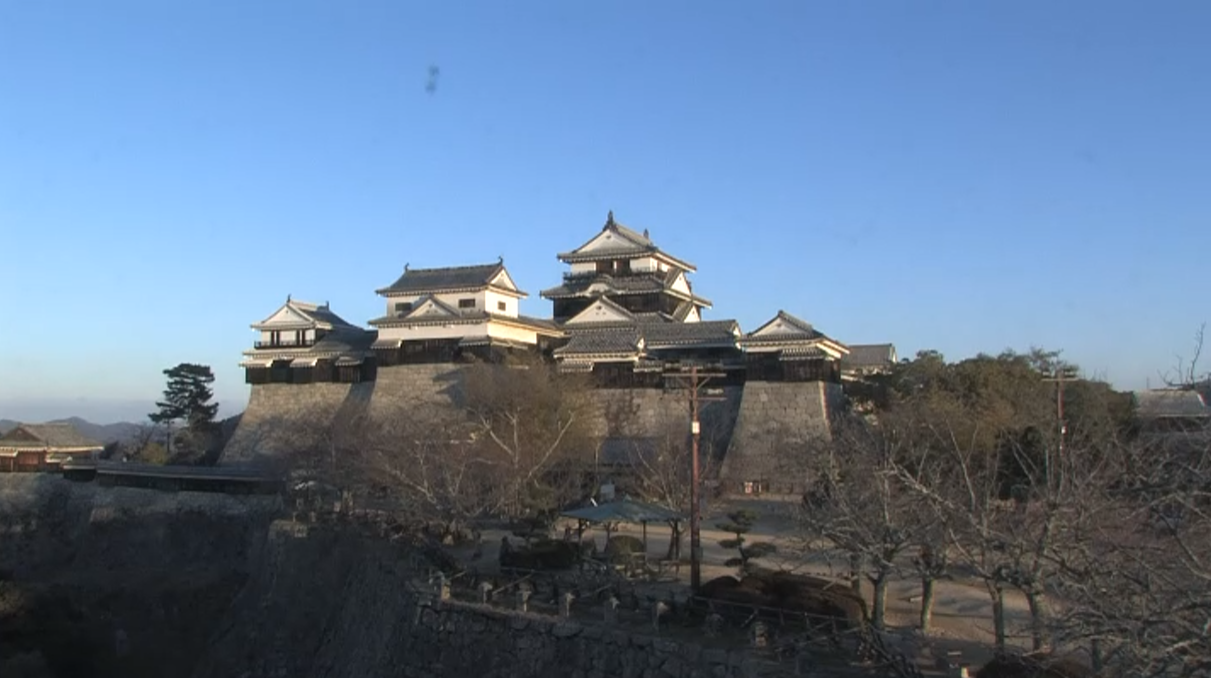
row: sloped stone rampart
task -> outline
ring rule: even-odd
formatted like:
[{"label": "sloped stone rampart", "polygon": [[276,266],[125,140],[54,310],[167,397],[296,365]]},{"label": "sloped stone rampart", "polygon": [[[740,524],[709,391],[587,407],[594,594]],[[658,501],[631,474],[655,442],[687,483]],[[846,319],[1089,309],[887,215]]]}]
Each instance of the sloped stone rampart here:
[{"label": "sloped stone rampart", "polygon": [[844,396],[840,385],[822,382],[777,382],[751,381],[745,384],[735,428],[720,474],[721,486],[727,492],[743,491],[745,481],[763,481],[769,484],[767,491],[779,494],[790,494],[802,492],[807,479],[807,468],[814,450],[831,438],[830,420],[840,407]]},{"label": "sloped stone rampart", "polygon": [[[397,416],[427,417],[437,413],[455,414],[461,403],[462,383],[460,367],[449,364],[424,364],[379,368],[376,381],[360,384],[254,385],[248,408],[224,454],[222,463],[245,463],[274,457],[306,443],[338,423],[365,413],[378,420]],[[784,477],[785,463],[796,460],[792,448],[798,449],[829,436],[828,418],[842,399],[840,386],[816,382],[748,382],[744,387],[724,387],[722,400],[702,403],[700,409],[703,449],[722,469],[725,490],[737,490],[744,481]],[[687,431],[690,408],[684,392],[655,389],[597,389],[591,395],[597,408],[589,431],[595,437],[659,437]]]},{"label": "sloped stone rampart", "polygon": [[249,402],[231,439],[224,449],[221,464],[254,463],[278,457],[331,429],[336,422],[353,419],[369,407],[376,385],[375,381],[356,384],[318,383],[301,385],[285,384],[259,384],[253,386]]}]

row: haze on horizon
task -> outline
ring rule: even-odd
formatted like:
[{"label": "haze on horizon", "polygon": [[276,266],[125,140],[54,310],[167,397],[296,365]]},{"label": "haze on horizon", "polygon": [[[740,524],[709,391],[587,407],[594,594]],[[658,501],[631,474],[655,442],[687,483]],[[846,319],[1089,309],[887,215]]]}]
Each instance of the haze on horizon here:
[{"label": "haze on horizon", "polygon": [[1054,349],[1120,388],[1154,387],[1211,313],[1204,285],[1210,230],[1206,186],[1211,173],[1210,5],[1192,0],[1153,4],[1096,0],[971,3],[721,2],[508,3],[288,2],[52,2],[0,2],[0,288],[0,417],[36,420],[93,413],[101,421],[143,417],[164,388],[163,369],[184,360],[213,366],[222,417],[242,411],[248,392],[237,364],[254,339],[248,324],[268,316],[287,297],[326,302],[349,321],[363,325],[385,308],[373,291],[393,281],[407,264],[424,267],[495,261],[499,255],[529,297],[522,313],[550,316],[538,291],[560,280],[557,252],[574,248],[600,229],[607,211],[699,268],[694,288],[714,302],[707,319],[735,318],[749,331],[783,308],[846,343],[894,342],[902,356],[933,348],[952,358],[1038,346]]}]

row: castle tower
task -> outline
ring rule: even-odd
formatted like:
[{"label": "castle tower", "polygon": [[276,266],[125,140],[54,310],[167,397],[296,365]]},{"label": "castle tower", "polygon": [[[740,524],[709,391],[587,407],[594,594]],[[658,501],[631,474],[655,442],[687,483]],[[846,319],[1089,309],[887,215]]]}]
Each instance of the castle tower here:
[{"label": "castle tower", "polygon": [[552,322],[520,315],[517,302],[528,295],[517,287],[502,261],[493,263],[453,267],[417,269],[405,265],[405,272],[392,284],[376,292],[387,300],[386,315],[369,322],[378,329],[378,337],[372,346],[381,366],[415,363],[449,362],[472,356],[482,359],[495,359],[511,350],[541,350],[549,340],[562,334]]},{"label": "castle tower", "polygon": [[656,315],[680,322],[695,322],[701,319],[702,309],[711,307],[710,301],[694,294],[686,274],[697,271],[694,265],[666,253],[654,244],[646,231],[639,233],[616,222],[611,211],[601,232],[573,251],[558,254],[559,260],[570,266],[560,286],[542,291],[541,297],[552,300],[554,320],[558,323],[567,322],[589,307],[596,299],[605,297],[630,313]]}]

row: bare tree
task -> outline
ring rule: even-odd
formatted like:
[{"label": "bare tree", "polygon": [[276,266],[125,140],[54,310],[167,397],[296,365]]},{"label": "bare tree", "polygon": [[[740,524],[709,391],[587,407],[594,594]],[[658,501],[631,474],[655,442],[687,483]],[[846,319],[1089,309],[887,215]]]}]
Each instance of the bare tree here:
[{"label": "bare tree", "polygon": [[1057,554],[1060,568],[1057,586],[1066,608],[1057,622],[1058,634],[1069,643],[1093,643],[1098,663],[1127,675],[1158,676],[1191,676],[1211,673],[1211,511],[1211,453],[1206,435],[1181,435],[1161,444],[1124,446],[1107,465],[1097,486],[1098,491],[1067,526],[1064,552]]},{"label": "bare tree", "polygon": [[981,580],[992,603],[995,641],[998,651],[1006,648],[1005,588],[1010,585],[1011,560],[1005,552],[1005,541],[1001,529],[1005,516],[994,465],[979,448],[962,445],[951,431],[939,425],[927,424],[937,442],[923,462],[944,469],[943,473],[931,477],[932,483],[924,482],[922,477],[903,467],[898,470],[902,481],[928,502],[944,535],[947,549],[951,550],[962,564]]},{"label": "bare tree", "polygon": [[899,477],[897,459],[902,451],[898,440],[881,429],[855,419],[835,424],[832,442],[821,447],[815,473],[816,485],[809,493],[800,512],[800,520],[811,535],[824,539],[849,557],[856,575],[864,573],[873,588],[872,621],[879,628],[884,627],[888,584],[899,568],[901,558],[915,542],[915,536],[923,523],[920,517],[921,500]]},{"label": "bare tree", "polygon": [[451,416],[417,417],[414,409],[373,425],[354,455],[362,481],[393,509],[429,526],[436,526],[442,538],[453,537],[464,532],[469,522],[497,512],[504,498],[499,490],[491,463],[482,452],[482,445],[473,438],[470,423]]},{"label": "bare tree", "polygon": [[1188,360],[1179,355],[1175,357],[1175,365],[1168,372],[1161,375],[1161,381],[1171,388],[1194,388],[1197,384],[1211,380],[1211,372],[1199,372],[1199,363],[1203,349],[1206,326],[1204,321],[1194,335],[1194,345],[1191,357]]},{"label": "bare tree", "polygon": [[501,509],[509,517],[546,513],[568,500],[579,485],[579,474],[586,460],[573,458],[577,452],[586,453],[590,448],[587,432],[591,412],[586,385],[577,375],[561,375],[551,366],[533,358],[506,365],[482,364],[470,366],[464,370],[464,397],[474,436],[484,444],[479,448],[483,461],[491,467],[502,493]]},{"label": "bare tree", "polygon": [[[654,438],[635,440],[632,445],[633,485],[638,496],[644,500],[670,509],[688,517],[690,510],[690,490],[692,474],[691,456],[685,422],[667,422]],[[699,461],[700,477],[710,478],[715,471],[719,439],[718,432],[714,426],[706,426],[701,437]],[[670,521],[670,539],[666,559],[680,559],[685,526],[682,521]]]}]

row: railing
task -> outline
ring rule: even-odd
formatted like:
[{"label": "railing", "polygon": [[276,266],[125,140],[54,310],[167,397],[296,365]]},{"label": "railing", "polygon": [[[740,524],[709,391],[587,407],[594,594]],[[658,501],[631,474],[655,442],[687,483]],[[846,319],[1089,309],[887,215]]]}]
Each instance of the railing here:
[{"label": "railing", "polygon": [[254,345],[256,349],[269,348],[296,348],[311,347],[316,343],[314,339],[303,340],[285,339],[280,339],[276,341],[256,341]]}]

